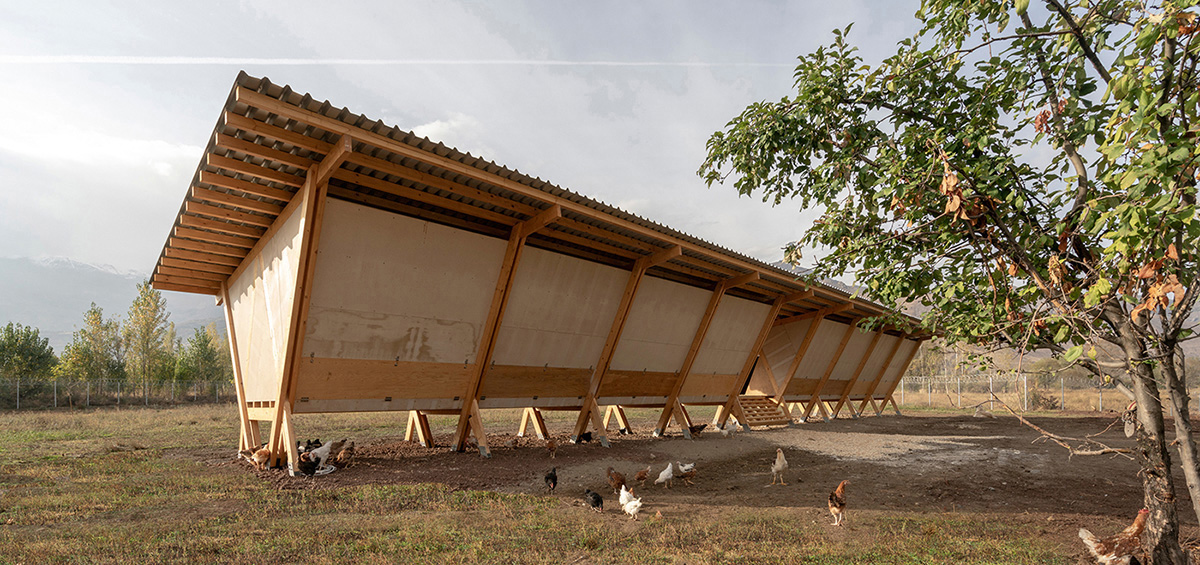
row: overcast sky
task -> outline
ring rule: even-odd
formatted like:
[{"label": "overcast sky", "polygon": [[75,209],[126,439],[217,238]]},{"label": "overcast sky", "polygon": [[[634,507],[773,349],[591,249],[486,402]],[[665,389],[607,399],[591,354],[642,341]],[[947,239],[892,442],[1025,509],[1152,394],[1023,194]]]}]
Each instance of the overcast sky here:
[{"label": "overcast sky", "polygon": [[782,246],[798,237],[816,215],[787,202],[776,209],[724,186],[707,189],[695,173],[704,158],[706,139],[752,102],[789,95],[794,58],[832,40],[831,30],[855,22],[851,37],[869,61],[878,61],[916,30],[916,1],[887,0],[775,2],[336,2],[214,2],[84,2],[5,2],[0,10],[0,256],[58,256],[147,273],[152,269],[238,71],[242,70],[490,160],[765,261],[780,260]]}]

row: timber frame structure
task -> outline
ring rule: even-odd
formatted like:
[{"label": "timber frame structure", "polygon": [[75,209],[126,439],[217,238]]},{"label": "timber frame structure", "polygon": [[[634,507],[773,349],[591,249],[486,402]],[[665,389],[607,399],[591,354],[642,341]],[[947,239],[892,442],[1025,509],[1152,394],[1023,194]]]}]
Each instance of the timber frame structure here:
[{"label": "timber frame structure", "polygon": [[[655,433],[664,434],[672,419],[689,438],[687,405],[719,405],[714,424],[723,427],[731,415],[743,425],[777,422],[760,414],[762,401],[785,416],[790,402],[810,418],[815,407],[831,418],[847,405],[856,418],[870,402],[880,414],[925,336],[891,326],[867,333],[855,327],[860,319],[887,313],[879,306],[558,187],[241,72],[237,78],[152,275],[156,289],[214,295],[224,309],[233,360],[243,449],[269,442],[275,464],[297,461],[292,414],[328,412],[409,411],[408,434],[430,443],[427,414],[451,414],[459,419],[452,446],[461,451],[473,434],[484,457],[489,453],[479,411],[490,408],[525,408],[520,434],[532,423],[539,436],[547,434],[540,409],[578,411],[573,439],[590,429],[607,446],[606,428],[613,415],[627,428],[622,406],[662,408]],[[260,437],[260,422],[270,422],[270,437]]]}]

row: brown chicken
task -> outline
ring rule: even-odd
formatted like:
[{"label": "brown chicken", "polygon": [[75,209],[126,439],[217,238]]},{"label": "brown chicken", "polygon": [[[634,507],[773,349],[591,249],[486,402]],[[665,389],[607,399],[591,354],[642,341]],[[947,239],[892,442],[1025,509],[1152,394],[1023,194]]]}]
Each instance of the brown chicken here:
[{"label": "brown chicken", "polygon": [[264,446],[254,451],[253,455],[251,456],[251,460],[255,467],[260,470],[265,469],[271,454],[270,450]]},{"label": "brown chicken", "polygon": [[619,493],[622,486],[626,486],[626,479],[623,474],[614,470],[613,467],[608,467],[606,471],[609,484],[614,489],[614,493]]},{"label": "brown chicken", "polygon": [[690,485],[694,485],[693,479],[697,476],[697,471],[693,468],[688,471],[682,472],[675,475],[675,478],[683,480],[686,484]]},{"label": "brown chicken", "polygon": [[553,439],[548,437],[546,440],[546,447],[549,453],[551,458],[556,458],[557,444]]},{"label": "brown chicken", "polygon": [[828,501],[828,507],[835,520],[833,525],[840,526],[844,520],[846,508],[845,487],[851,482],[848,480],[843,480],[830,495]]},{"label": "brown chicken", "polygon": [[342,468],[348,467],[351,463],[355,454],[355,443],[351,440],[345,447],[338,452],[334,459],[333,463],[335,467]]},{"label": "brown chicken", "polygon": [[1128,565],[1134,555],[1141,552],[1141,546],[1140,537],[1145,527],[1145,523],[1149,513],[1148,509],[1143,508],[1139,512],[1133,523],[1122,531],[1108,538],[1100,539],[1085,528],[1079,530],[1079,536],[1095,559],[1102,565]]},{"label": "brown chicken", "polygon": [[651,468],[648,464],[647,468],[638,471],[634,476],[634,480],[639,482],[640,486],[644,486],[646,479],[647,481]]}]

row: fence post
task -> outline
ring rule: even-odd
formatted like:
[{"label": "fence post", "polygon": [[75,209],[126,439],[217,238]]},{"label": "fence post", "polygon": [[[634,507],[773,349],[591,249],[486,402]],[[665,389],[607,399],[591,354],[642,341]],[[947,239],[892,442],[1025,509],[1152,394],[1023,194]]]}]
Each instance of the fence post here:
[{"label": "fence post", "polygon": [[121,401],[122,383],[118,381],[117,401],[117,405],[119,408]]},{"label": "fence post", "polygon": [[1028,392],[1029,394],[1028,383],[1028,379],[1027,375],[1022,375],[1024,387],[1024,411],[1029,411]]},{"label": "fence post", "polygon": [[931,407],[932,403],[932,378],[927,381],[927,406]]},{"label": "fence post", "polygon": [[175,399],[175,389],[176,381],[173,379],[171,382],[171,394],[170,392],[171,403],[174,403]]},{"label": "fence post", "polygon": [[219,382],[215,384],[214,385],[214,394],[216,402],[219,403],[219,388],[220,384]]},{"label": "fence post", "polygon": [[962,408],[961,385],[961,375],[957,380],[957,387],[958,391],[957,406],[960,410]]},{"label": "fence post", "polygon": [[1098,402],[1099,406],[1099,412],[1103,412],[1103,391],[1102,386],[1098,386],[1098,390],[1099,400]]},{"label": "fence post", "polygon": [[989,375],[989,410],[994,410],[994,400],[992,400],[993,396],[994,396],[993,377],[992,375]]},{"label": "fence post", "polygon": [[144,405],[148,406],[149,387],[148,383],[148,379],[143,379],[143,387]]},{"label": "fence post", "polygon": [[1065,411],[1065,378],[1060,376],[1060,411]]},{"label": "fence post", "polygon": [[90,407],[90,381],[86,381],[85,404],[86,407]]},{"label": "fence post", "polygon": [[19,390],[20,386],[20,377],[18,376],[16,383],[16,410],[20,410],[20,394]]},{"label": "fence post", "polygon": [[58,407],[57,398],[58,380],[59,379],[55,378],[53,387],[54,395],[53,394],[54,402],[54,407],[56,408]]},{"label": "fence post", "polygon": [[902,395],[901,404],[906,404],[905,399],[905,381],[902,377],[900,384],[901,394]]}]

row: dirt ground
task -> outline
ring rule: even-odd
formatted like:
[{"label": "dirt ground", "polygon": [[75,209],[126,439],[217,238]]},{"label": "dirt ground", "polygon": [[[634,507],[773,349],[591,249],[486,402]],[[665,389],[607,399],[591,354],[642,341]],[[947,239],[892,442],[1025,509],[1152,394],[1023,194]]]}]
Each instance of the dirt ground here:
[{"label": "dirt ground", "polygon": [[[1083,548],[1076,536],[1081,525],[1105,536],[1127,525],[1143,505],[1135,462],[1119,456],[1073,457],[1057,445],[1037,440],[1039,434],[1011,417],[909,415],[846,419],[737,433],[728,438],[709,430],[693,440],[684,440],[677,432],[661,439],[650,436],[651,422],[632,421],[635,433],[613,437],[611,449],[595,443],[571,445],[566,434],[553,435],[560,447],[552,460],[540,439],[501,433],[488,436],[493,456],[486,460],[474,452],[454,453],[448,449],[449,435],[436,436],[437,447],[427,448],[395,438],[358,442],[356,465],[317,478],[291,478],[276,470],[259,473],[282,488],[335,488],[352,485],[437,482],[458,488],[520,493],[544,493],[542,476],[554,465],[560,478],[556,495],[566,504],[576,504],[586,487],[601,493],[614,508],[615,499],[603,473],[608,465],[630,477],[650,464],[652,481],[636,489],[650,515],[701,509],[719,518],[723,509],[763,507],[794,507],[807,519],[830,520],[825,505],[829,493],[842,479],[850,479],[848,525],[853,529],[854,513],[888,515],[958,512],[1025,524],[1039,524],[1038,531],[1058,542],[1068,555],[1083,557]],[[1035,423],[1062,436],[1079,437],[1098,433],[1116,420],[1116,412],[1030,419]],[[699,476],[691,487],[679,481],[669,490],[650,484],[668,461],[696,462]],[[1199,533],[1182,474],[1176,477],[1184,539],[1195,539]],[[787,486],[769,486],[776,447],[783,449],[790,466],[785,475]],[[1132,447],[1118,423],[1097,439],[1115,447]],[[516,438],[516,448],[504,445]]]}]

